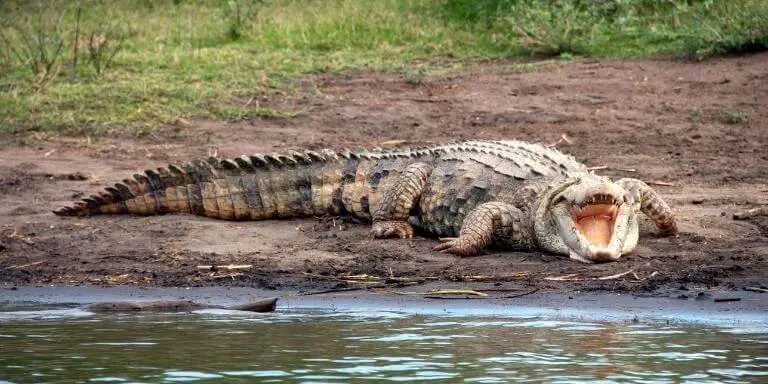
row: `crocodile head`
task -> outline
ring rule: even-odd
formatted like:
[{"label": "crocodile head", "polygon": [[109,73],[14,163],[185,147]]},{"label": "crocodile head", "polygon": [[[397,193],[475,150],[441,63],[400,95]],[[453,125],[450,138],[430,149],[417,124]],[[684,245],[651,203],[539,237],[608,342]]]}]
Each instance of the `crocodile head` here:
[{"label": "crocodile head", "polygon": [[632,207],[626,190],[606,178],[590,174],[585,174],[566,180],[546,193],[538,208],[534,227],[538,241],[543,248],[551,252],[568,255],[573,259],[588,263],[614,261],[622,255],[633,251],[638,239],[637,211]]}]

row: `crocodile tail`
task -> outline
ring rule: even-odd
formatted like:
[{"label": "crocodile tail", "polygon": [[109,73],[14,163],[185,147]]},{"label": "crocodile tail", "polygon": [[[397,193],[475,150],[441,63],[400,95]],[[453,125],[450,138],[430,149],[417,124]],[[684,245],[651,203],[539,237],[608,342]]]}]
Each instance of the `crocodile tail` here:
[{"label": "crocodile tail", "polygon": [[320,213],[324,208],[318,207],[311,191],[312,178],[322,180],[323,168],[332,159],[342,159],[336,152],[325,150],[320,153],[309,151],[267,155],[257,154],[222,160],[210,158],[206,161],[196,161],[179,166],[171,165],[166,168],[146,171],[73,204],[53,211],[58,216],[90,216],[98,214],[126,214],[149,215],[180,212],[215,218],[234,220],[261,219],[279,217],[293,217],[303,214]]},{"label": "crocodile tail", "polygon": [[198,160],[181,166],[170,165],[166,168],[159,168],[155,170],[147,170],[143,173],[138,173],[100,192],[68,206],[57,209],[52,213],[61,216],[90,216],[98,214],[129,214],[148,215],[189,211],[187,207],[198,205],[202,196],[198,194],[179,194],[177,189],[182,188],[186,190],[189,185],[196,185],[204,181],[211,181],[220,175],[217,167],[211,165],[218,160],[212,158],[206,162]]}]

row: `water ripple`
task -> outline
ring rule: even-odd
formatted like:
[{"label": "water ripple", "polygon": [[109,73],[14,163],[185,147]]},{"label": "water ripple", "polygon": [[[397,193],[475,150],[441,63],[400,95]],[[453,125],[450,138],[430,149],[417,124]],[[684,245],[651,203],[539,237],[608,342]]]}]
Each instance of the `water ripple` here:
[{"label": "water ripple", "polygon": [[310,311],[290,311],[264,315],[246,316],[217,313],[174,314],[111,314],[85,318],[67,317],[41,322],[38,317],[28,317],[21,321],[0,323],[0,378],[16,381],[72,382],[76,380],[103,382],[137,381],[154,382],[275,382],[282,381],[311,383],[376,381],[411,382],[427,381],[485,383],[527,382],[592,383],[608,382],[665,383],[765,382],[768,375],[767,334],[722,332],[705,327],[676,324],[609,324],[528,318],[414,316],[370,311],[353,314]]},{"label": "water ripple", "polygon": [[739,378],[743,376],[768,376],[768,370],[761,371],[753,370],[749,370],[730,368],[721,368],[717,369],[711,369],[706,372],[715,374],[732,378]]},{"label": "water ripple", "polygon": [[404,333],[388,336],[379,337],[359,336],[355,336],[344,338],[350,340],[370,341],[389,342],[416,341],[436,341],[450,340],[460,338],[471,338],[474,336],[466,335],[427,335],[411,333]]},{"label": "water ripple", "polygon": [[205,379],[222,378],[223,376],[219,374],[214,373],[210,373],[195,371],[167,371],[163,374],[166,376],[166,380],[171,381],[196,381]]},{"label": "water ripple", "polygon": [[241,370],[239,371],[226,371],[218,372],[223,375],[232,376],[259,377],[263,378],[270,377],[279,377],[292,376],[292,373],[280,370]]}]

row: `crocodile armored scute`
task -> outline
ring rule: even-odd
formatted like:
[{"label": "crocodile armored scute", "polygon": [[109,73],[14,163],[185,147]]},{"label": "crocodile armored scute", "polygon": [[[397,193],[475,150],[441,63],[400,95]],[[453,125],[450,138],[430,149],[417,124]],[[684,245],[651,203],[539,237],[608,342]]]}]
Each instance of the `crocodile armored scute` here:
[{"label": "crocodile armored scute", "polygon": [[414,236],[414,228],[442,239],[436,250],[467,256],[477,255],[488,246],[513,249],[539,250],[566,255],[575,260],[589,263],[611,261],[633,251],[638,241],[639,213],[645,213],[664,234],[677,234],[675,217],[671,209],[652,188],[639,180],[626,178],[615,181],[594,174],[574,158],[555,149],[528,142],[512,140],[498,141],[472,140],[430,147],[388,150],[308,150],[244,156],[223,160],[212,158],[138,173],[96,194],[53,212],[62,216],[88,216],[98,214],[129,214],[148,215],[180,212],[227,220],[252,220],[330,215],[349,215],[372,221],[372,234],[377,238]]}]

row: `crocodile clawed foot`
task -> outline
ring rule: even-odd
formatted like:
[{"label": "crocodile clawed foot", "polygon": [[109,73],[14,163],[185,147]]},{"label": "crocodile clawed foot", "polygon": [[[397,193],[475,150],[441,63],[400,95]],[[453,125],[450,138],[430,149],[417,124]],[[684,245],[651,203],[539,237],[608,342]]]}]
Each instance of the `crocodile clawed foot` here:
[{"label": "crocodile clawed foot", "polygon": [[409,223],[402,221],[374,221],[371,233],[374,238],[387,238],[396,237],[409,239],[413,238],[414,232],[412,227]]},{"label": "crocodile clawed foot", "polygon": [[433,251],[437,251],[445,253],[451,253],[460,256],[473,256],[478,255],[479,251],[478,247],[466,241],[461,238],[440,238],[441,244],[438,245],[432,248]]},{"label": "crocodile clawed foot", "polygon": [[663,236],[679,237],[679,231],[678,229],[675,221],[670,222],[672,223],[666,225],[666,226],[660,228],[660,234]]}]

